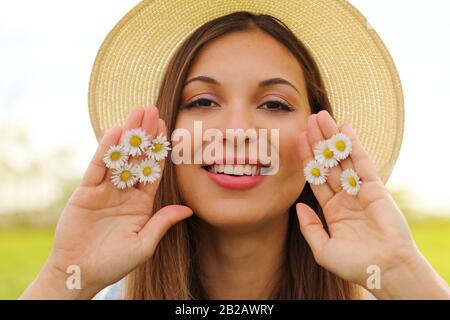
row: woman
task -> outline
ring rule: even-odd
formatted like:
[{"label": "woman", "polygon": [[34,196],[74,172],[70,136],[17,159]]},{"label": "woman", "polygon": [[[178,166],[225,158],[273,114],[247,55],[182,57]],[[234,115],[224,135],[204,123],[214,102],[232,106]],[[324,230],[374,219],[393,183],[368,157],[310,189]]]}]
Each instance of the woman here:
[{"label": "woman", "polygon": [[[306,48],[282,22],[268,15],[235,12],[209,21],[196,30],[177,50],[166,71],[155,107],[133,109],[123,126],[110,129],[106,132],[79,186],[70,199],[58,223],[54,247],[45,265],[21,298],[90,299],[103,289],[125,277],[124,299],[357,299],[362,297],[363,287],[378,299],[449,299],[448,287],[416,248],[404,217],[379,177],[378,172],[349,123],[338,127],[332,116],[332,111],[318,67]],[[110,146],[118,143],[125,130],[141,127],[152,136],[171,133],[176,129],[184,128],[194,136],[194,121],[202,121],[203,129],[216,128],[223,132],[229,128],[262,128],[279,130],[279,168],[276,174],[262,177],[259,182],[242,186],[242,177],[229,177],[235,182],[225,186],[214,179],[214,169],[203,164],[178,164],[161,160],[162,178],[155,183],[118,191],[111,182],[111,172],[101,160]],[[331,169],[326,184],[316,185],[307,183],[302,170],[313,157],[314,145],[341,131],[351,139],[353,147],[352,155]],[[339,175],[346,168],[354,168],[363,180],[358,196],[350,196],[340,187]],[[68,266],[79,266],[82,288],[73,291],[67,288]],[[372,267],[381,272],[381,286],[369,286],[368,281]],[[192,144],[192,154],[199,148]]]}]

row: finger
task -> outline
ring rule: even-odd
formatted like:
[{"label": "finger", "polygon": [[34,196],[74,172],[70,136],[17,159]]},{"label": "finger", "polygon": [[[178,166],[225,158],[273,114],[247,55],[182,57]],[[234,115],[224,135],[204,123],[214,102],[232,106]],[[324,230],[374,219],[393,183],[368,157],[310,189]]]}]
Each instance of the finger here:
[{"label": "finger", "polygon": [[162,208],[152,216],[139,233],[139,236],[141,240],[146,258],[150,257],[154,252],[158,244],[164,235],[169,229],[172,226],[178,222],[192,215],[192,211],[189,207],[178,205],[171,205]]},{"label": "finger", "polygon": [[[129,114],[125,122],[124,127],[124,131],[140,127],[142,122],[142,120],[144,113],[144,108],[140,107],[136,107],[132,109],[132,110]],[[113,170],[109,169],[108,169],[106,173],[105,181],[106,180],[110,180]],[[133,159],[130,159],[129,163],[133,163],[132,162]]]},{"label": "finger", "polygon": [[384,184],[379,176],[375,166],[364,149],[355,132],[350,124],[344,124],[340,131],[348,136],[352,143],[352,151],[348,159],[352,163],[352,167],[357,173],[361,179],[362,183],[361,188],[357,195],[357,197],[363,207],[367,207],[376,200],[388,196],[389,198],[389,193]]},{"label": "finger", "polygon": [[[346,170],[347,169],[354,169],[352,161],[350,157],[348,157],[343,160],[340,160],[340,164],[342,171]],[[339,132],[343,133],[342,130],[344,124],[339,126]]]},{"label": "finger", "polygon": [[[316,115],[309,117],[308,122],[308,135],[309,141],[313,150],[318,142],[331,138],[334,134],[339,132],[337,126],[329,113],[325,111],[321,111]],[[327,180],[327,182],[331,189],[336,193],[340,192],[342,189],[341,185],[340,178],[342,170],[339,164],[329,169],[329,174]]]},{"label": "finger", "polygon": [[132,110],[129,114],[124,124],[124,130],[128,130],[136,128],[141,127],[142,122],[145,111],[145,109],[141,107],[136,107],[132,109]]},{"label": "finger", "polygon": [[111,145],[118,144],[120,140],[120,137],[122,132],[122,128],[118,127],[113,127],[106,132],[102,138],[96,151],[81,181],[80,186],[90,187],[91,186],[96,186],[103,182],[107,169],[103,160],[105,154],[108,150]]},{"label": "finger", "polygon": [[[337,133],[341,132],[342,126],[338,127],[335,121],[331,116],[326,110],[321,110],[317,115],[317,121],[323,134],[326,139],[330,138]],[[341,171],[349,168],[353,168],[353,167],[351,159],[347,158],[343,160],[340,160],[339,164],[341,168]]]},{"label": "finger", "polygon": [[[147,136],[150,141],[154,138],[158,128],[158,120],[159,116],[157,107],[151,106],[144,109],[144,112],[142,116],[142,121],[140,127],[146,132]],[[132,164],[138,164],[146,158],[146,154],[142,154],[139,156],[135,156],[130,158],[129,163]],[[135,187],[139,187],[136,184]],[[129,124],[132,126],[134,124]],[[130,128],[131,129],[134,127]]]},{"label": "finger", "polygon": [[304,237],[308,243],[311,249],[315,259],[319,264],[322,259],[321,254],[323,248],[327,242],[330,238],[317,214],[307,205],[303,203],[297,203],[296,208],[297,214],[299,221],[301,231]]},{"label": "finger", "polygon": [[158,110],[155,106],[151,106],[147,108],[146,108],[142,123],[142,127],[147,133],[150,137],[151,139],[155,137],[158,129],[158,124],[159,114]]},{"label": "finger", "polygon": [[[154,197],[159,186],[164,169],[166,159],[159,160],[158,163],[160,167],[160,177],[153,183],[140,183],[138,188],[143,191]],[[158,119],[155,134],[156,136],[160,134],[161,132],[165,137],[167,134],[167,129],[165,123],[162,119]]]},{"label": "finger", "polygon": [[375,166],[364,149],[361,143],[357,137],[355,132],[350,124],[346,123],[341,127],[341,132],[347,135],[350,139],[352,143],[352,151],[350,155],[351,163],[355,170],[363,181],[368,182],[373,181],[380,182],[381,180],[379,176]]},{"label": "finger", "polygon": [[[323,208],[327,202],[334,196],[334,192],[327,183],[322,183],[324,184],[318,185],[310,184],[311,188],[319,203]],[[299,147],[300,157],[303,163],[304,168],[310,161],[314,159],[314,157],[307,137],[308,133],[305,131],[300,134],[299,141]]]}]

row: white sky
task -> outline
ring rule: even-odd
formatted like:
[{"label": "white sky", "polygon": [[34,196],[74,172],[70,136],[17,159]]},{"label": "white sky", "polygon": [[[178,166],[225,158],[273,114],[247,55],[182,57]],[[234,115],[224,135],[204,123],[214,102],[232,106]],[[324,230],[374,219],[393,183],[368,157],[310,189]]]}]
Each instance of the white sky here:
[{"label": "white sky", "polygon": [[[15,0],[0,2],[0,126],[12,125],[25,127],[32,137],[34,148],[33,157],[44,157],[50,152],[69,145],[76,146],[77,165],[73,167],[74,174],[81,175],[96,148],[96,141],[90,124],[87,105],[88,81],[96,53],[106,35],[121,17],[139,1],[133,0],[58,1],[54,0]],[[445,161],[450,158],[450,149],[444,139],[448,134],[450,107],[446,94],[450,88],[450,2],[445,0],[418,1],[414,0],[350,0],[363,13],[384,41],[394,59],[402,81],[405,96],[406,120],[404,139],[399,159],[388,184],[392,190],[403,186],[409,189],[411,197],[411,206],[420,210],[444,212],[450,216],[450,191],[446,184],[450,179],[450,171],[445,166]],[[11,187],[0,182],[1,202],[18,201],[8,195],[26,194],[31,200],[33,191],[25,185],[22,193],[13,192]],[[42,198],[42,192],[50,192],[51,188],[37,188],[37,198]],[[428,163],[432,164],[429,171],[425,167]],[[9,190],[7,198],[4,190]]]}]

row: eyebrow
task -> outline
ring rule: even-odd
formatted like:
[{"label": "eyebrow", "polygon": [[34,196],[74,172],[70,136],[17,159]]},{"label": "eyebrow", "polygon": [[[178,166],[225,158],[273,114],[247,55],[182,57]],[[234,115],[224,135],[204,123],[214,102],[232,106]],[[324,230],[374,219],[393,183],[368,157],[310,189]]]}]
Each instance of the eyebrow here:
[{"label": "eyebrow", "polygon": [[[272,78],[261,81],[258,85],[259,88],[282,84],[283,85],[287,85],[291,87],[300,94],[299,90],[290,82],[284,79],[279,77],[274,77],[276,78]],[[211,84],[220,86],[221,84],[216,80],[208,76],[201,75],[192,78],[188,80],[184,83],[183,87],[194,81],[199,81]]]}]

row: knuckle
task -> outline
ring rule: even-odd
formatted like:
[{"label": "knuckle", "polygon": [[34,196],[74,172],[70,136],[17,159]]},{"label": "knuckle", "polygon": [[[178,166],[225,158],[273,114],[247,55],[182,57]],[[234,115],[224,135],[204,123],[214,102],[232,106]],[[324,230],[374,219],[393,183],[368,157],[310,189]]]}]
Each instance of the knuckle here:
[{"label": "knuckle", "polygon": [[100,169],[103,169],[105,166],[104,162],[102,160],[95,158],[94,157],[91,161],[91,164]]}]

